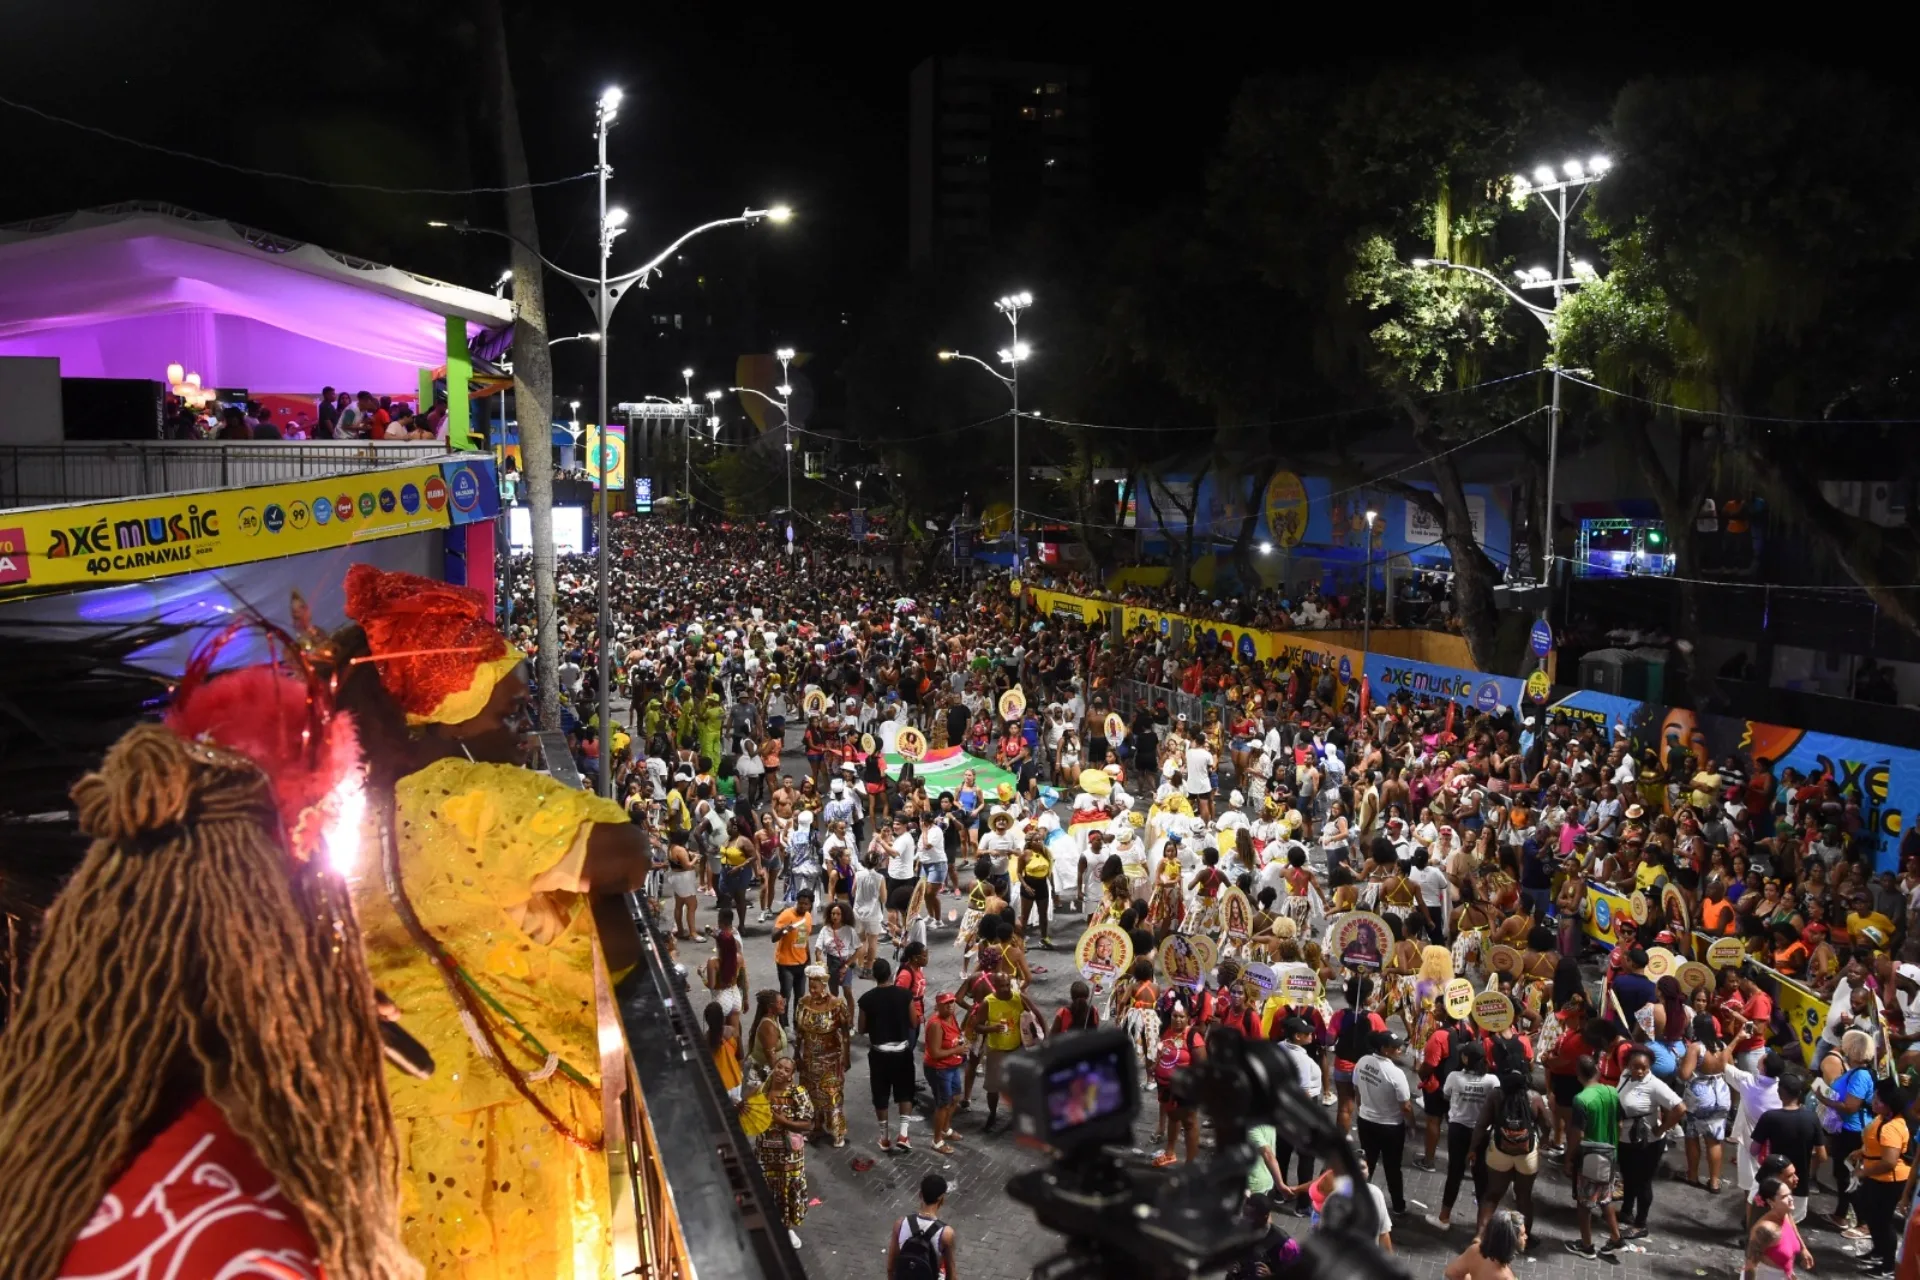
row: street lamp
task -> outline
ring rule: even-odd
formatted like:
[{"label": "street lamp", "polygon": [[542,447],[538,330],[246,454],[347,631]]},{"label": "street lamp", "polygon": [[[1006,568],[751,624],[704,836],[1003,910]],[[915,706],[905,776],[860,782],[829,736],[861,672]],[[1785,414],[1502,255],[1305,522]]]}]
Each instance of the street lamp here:
[{"label": "street lamp", "polygon": [[718,408],[718,403],[723,394],[721,390],[715,389],[706,392],[704,397],[708,400],[710,408],[707,425],[712,434],[713,439],[716,443],[721,425]]},{"label": "street lamp", "polygon": [[1034,302],[1031,292],[1023,291],[1003,296],[995,301],[994,306],[1010,323],[1013,338],[1010,344],[997,352],[999,360],[1011,369],[1011,375],[1002,374],[984,360],[956,350],[942,350],[936,354],[943,361],[966,360],[983,368],[1009,388],[1011,399],[1013,462],[1013,495],[1011,524],[1013,535],[1012,574],[1017,578],[1021,567],[1022,533],[1020,494],[1019,433],[1019,367],[1031,354],[1031,348],[1019,339],[1019,320],[1021,313]]},{"label": "street lamp", "polygon": [[[688,416],[684,418],[683,493],[683,525],[690,525],[691,515],[691,489],[690,470],[692,417]],[[684,367],[681,371],[683,379],[684,403],[690,407],[694,404],[690,384],[695,371],[690,367]]]},{"label": "street lamp", "polygon": [[1363,623],[1363,646],[1362,679],[1364,684],[1366,663],[1370,650],[1370,634],[1372,599],[1372,562],[1375,524],[1378,517],[1377,511],[1370,509],[1365,512],[1366,529],[1365,536],[1365,581]]},{"label": "street lamp", "polygon": [[[1511,180],[1511,196],[1517,208],[1525,208],[1536,195],[1557,220],[1557,241],[1553,270],[1535,266],[1515,272],[1519,290],[1551,289],[1553,304],[1547,307],[1522,296],[1490,271],[1441,259],[1413,259],[1415,268],[1438,268],[1468,272],[1493,284],[1542,323],[1552,344],[1557,341],[1557,310],[1569,287],[1598,280],[1597,272],[1585,260],[1574,260],[1569,271],[1566,244],[1568,217],[1591,185],[1602,180],[1612,167],[1609,157],[1597,154],[1584,162],[1572,158],[1564,162],[1559,171],[1548,165],[1537,166],[1530,175],[1515,175]],[[1542,565],[1537,567],[1536,581],[1550,586],[1554,562],[1553,526],[1558,434],[1560,425],[1563,373],[1556,350],[1553,354],[1548,465],[1543,530]],[[1551,600],[1543,599],[1539,615],[1544,621]],[[1542,670],[1547,659],[1538,659]]]},{"label": "street lamp", "polygon": [[790,347],[781,347],[774,353],[782,368],[781,384],[775,388],[780,395],[780,405],[783,416],[783,432],[786,457],[786,512],[788,536],[787,541],[788,554],[792,555],[794,546],[793,531],[792,457],[793,445],[791,438],[790,401],[792,390],[790,379],[790,365],[795,357],[795,350]]},{"label": "street lamp", "polygon": [[600,342],[602,336],[596,332],[584,332],[548,340],[549,347],[555,346],[571,341],[584,340],[596,343]]}]

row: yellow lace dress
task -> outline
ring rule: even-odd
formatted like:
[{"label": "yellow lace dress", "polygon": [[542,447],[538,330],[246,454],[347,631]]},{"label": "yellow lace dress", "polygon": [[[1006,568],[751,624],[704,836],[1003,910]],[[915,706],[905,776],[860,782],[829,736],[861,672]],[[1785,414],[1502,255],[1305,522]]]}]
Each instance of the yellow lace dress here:
[{"label": "yellow lace dress", "polygon": [[[421,922],[483,991],[502,1047],[520,1070],[539,1074],[549,1059],[525,1045],[523,1031],[559,1060],[531,1090],[572,1132],[594,1143],[588,1151],[562,1137],[475,1048],[445,983],[407,933],[386,893],[374,841],[355,894],[374,982],[401,1008],[403,1025],[432,1053],[437,1069],[424,1081],[390,1071],[386,1077],[401,1148],[403,1237],[430,1277],[494,1280],[599,1280],[612,1270],[607,1160],[599,1146],[603,1123],[594,986],[593,926],[579,876],[590,825],[628,821],[618,806],[526,769],[453,759],[436,762],[396,785],[396,833],[403,884]],[[523,1030],[508,1025],[491,1003],[504,1007]]]}]

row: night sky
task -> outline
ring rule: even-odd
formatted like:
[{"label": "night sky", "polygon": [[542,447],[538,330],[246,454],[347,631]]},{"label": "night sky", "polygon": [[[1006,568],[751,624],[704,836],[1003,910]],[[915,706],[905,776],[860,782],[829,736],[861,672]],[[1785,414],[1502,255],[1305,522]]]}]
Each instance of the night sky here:
[{"label": "night sky", "polygon": [[[1262,69],[1326,70],[1384,60],[1442,61],[1468,50],[1519,57],[1552,50],[1569,95],[1601,102],[1625,76],[1765,53],[1706,16],[1673,18],[1668,7],[1489,6],[1290,10],[1255,24],[1221,18],[1185,30],[1198,11],[1166,6],[1142,23],[1115,10],[1048,13],[1029,7],[850,8],[856,19],[827,8],[505,2],[530,168],[537,181],[591,168],[593,103],[603,85],[619,84],[628,95],[612,142],[613,198],[633,214],[614,267],[639,260],[696,222],[783,200],[798,211],[793,226],[717,233],[690,250],[685,271],[725,277],[753,300],[746,317],[700,352],[684,342],[647,344],[644,297],[627,301],[614,323],[614,397],[678,392],[678,364],[730,365],[737,332],[833,354],[857,341],[861,319],[906,261],[908,74],[925,56],[966,52],[1088,64],[1096,78],[1096,196],[1114,214],[1145,213],[1170,195],[1196,192],[1240,80]],[[460,188],[500,182],[470,6],[423,0],[278,5],[207,0],[191,5],[0,0],[8,50],[0,94],[117,132],[233,163],[345,181]],[[428,230],[429,217],[503,226],[498,197],[401,196],[348,192],[240,175],[100,139],[0,105],[0,132],[12,180],[0,185],[0,222],[128,199],[162,200],[483,289],[506,262],[495,243]],[[539,193],[543,248],[562,265],[592,271],[594,183],[583,181]],[[587,343],[557,350],[556,395],[578,394],[593,376]],[[551,330],[559,335],[592,327],[586,306],[550,281]],[[1836,56],[1859,57],[1845,31],[1835,31]]]}]

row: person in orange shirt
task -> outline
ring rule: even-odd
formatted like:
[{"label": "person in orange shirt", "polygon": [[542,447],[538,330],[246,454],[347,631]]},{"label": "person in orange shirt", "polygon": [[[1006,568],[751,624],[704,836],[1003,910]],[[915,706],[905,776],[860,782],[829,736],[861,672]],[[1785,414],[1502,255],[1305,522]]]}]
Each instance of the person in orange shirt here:
[{"label": "person in orange shirt", "polygon": [[808,960],[814,896],[811,890],[803,890],[796,896],[795,905],[782,912],[775,922],[773,937],[780,993],[787,1003],[789,1023],[793,1022],[800,997],[808,991],[805,970]]},{"label": "person in orange shirt", "polygon": [[1716,936],[1729,936],[1734,932],[1735,912],[1734,904],[1726,899],[1724,882],[1717,876],[1709,878],[1704,887],[1704,897],[1699,907],[1702,930]]},{"label": "person in orange shirt", "polygon": [[1800,976],[1806,968],[1809,956],[1809,949],[1792,924],[1782,921],[1771,926],[1772,956],[1770,963],[1771,967],[1788,976]]},{"label": "person in orange shirt", "polygon": [[1904,1089],[1892,1080],[1878,1083],[1871,1104],[1875,1117],[1864,1129],[1861,1148],[1850,1156],[1860,1180],[1855,1202],[1861,1220],[1871,1233],[1872,1246],[1866,1257],[1866,1274],[1891,1277],[1895,1268],[1898,1231],[1895,1221],[1895,1210],[1912,1168],[1904,1157],[1909,1141],[1909,1130],[1904,1116],[1910,1099]]}]

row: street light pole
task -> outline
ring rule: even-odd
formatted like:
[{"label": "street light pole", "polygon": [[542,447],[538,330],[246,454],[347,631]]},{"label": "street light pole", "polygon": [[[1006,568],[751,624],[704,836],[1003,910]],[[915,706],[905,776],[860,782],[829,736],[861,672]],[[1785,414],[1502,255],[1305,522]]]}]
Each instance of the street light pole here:
[{"label": "street light pole", "polygon": [[1362,679],[1364,683],[1366,665],[1370,650],[1370,636],[1372,593],[1373,532],[1378,513],[1370,509],[1365,512],[1366,525],[1364,610],[1363,615],[1363,642]]},{"label": "street light pole", "polygon": [[[1567,259],[1566,242],[1569,215],[1590,186],[1603,179],[1612,166],[1607,156],[1596,156],[1587,161],[1567,160],[1559,171],[1542,164],[1529,175],[1516,175],[1511,181],[1511,193],[1516,206],[1523,208],[1537,195],[1557,220],[1556,255],[1552,272],[1536,267],[1516,272],[1520,290],[1551,289],[1554,304],[1547,308],[1525,298],[1487,270],[1442,259],[1413,259],[1412,266],[1457,270],[1480,276],[1498,287],[1542,323],[1552,344],[1557,342],[1558,309],[1568,287],[1597,278],[1593,267],[1584,261]],[[1557,348],[1553,353],[1549,414],[1549,452],[1543,520],[1541,564],[1536,567],[1535,580],[1547,589],[1538,614],[1544,622],[1548,616],[1555,563],[1553,532],[1558,436],[1561,423],[1563,373]],[[1538,658],[1540,668],[1545,669],[1546,656]]]},{"label": "street light pole", "polygon": [[1012,330],[1011,346],[998,350],[999,360],[1010,367],[1011,374],[1003,374],[981,359],[956,350],[942,350],[936,354],[942,361],[965,360],[977,365],[1002,382],[1009,389],[1011,400],[1013,463],[1013,490],[1011,524],[1013,536],[1012,576],[1018,578],[1021,567],[1022,532],[1020,492],[1019,433],[1020,420],[1018,375],[1020,365],[1032,352],[1019,338],[1019,319],[1021,312],[1033,303],[1032,293],[1023,291],[997,299],[993,305],[1009,320]]},{"label": "street light pole", "polygon": [[[683,460],[683,525],[691,525],[691,488],[690,473],[692,416],[684,418],[685,440],[684,444],[685,454]],[[690,366],[682,369],[685,404],[690,407],[694,404],[690,384],[694,371]]]},{"label": "street light pole", "polygon": [[792,388],[790,381],[790,363],[795,357],[795,349],[788,347],[776,349],[775,355],[782,367],[782,382],[776,389],[780,394],[780,405],[783,416],[784,449],[786,456],[786,489],[787,553],[791,557],[795,548],[792,479],[792,456],[794,447],[791,436],[790,401]]},{"label": "street light pole", "polygon": [[608,350],[610,345],[608,291],[610,249],[626,219],[623,211],[607,209],[607,184],[610,172],[607,160],[607,137],[622,96],[618,88],[608,88],[599,100],[596,123],[598,162],[599,244],[598,285],[594,298],[598,343],[598,436],[594,462],[599,480],[599,501],[596,525],[597,541],[598,615],[597,619],[599,752],[598,789],[601,796],[611,798],[613,791],[612,767],[611,662],[612,635],[610,599],[609,496],[606,471],[608,423]]}]

